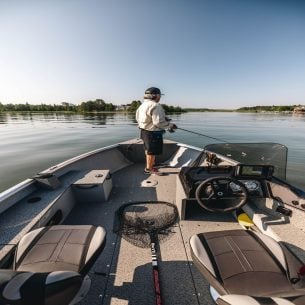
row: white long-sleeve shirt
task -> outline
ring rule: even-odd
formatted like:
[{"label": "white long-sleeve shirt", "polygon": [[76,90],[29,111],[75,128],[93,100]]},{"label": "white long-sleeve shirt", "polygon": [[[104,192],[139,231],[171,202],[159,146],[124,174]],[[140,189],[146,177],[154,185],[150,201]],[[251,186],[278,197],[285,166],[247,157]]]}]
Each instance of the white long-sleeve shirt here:
[{"label": "white long-sleeve shirt", "polygon": [[136,115],[136,119],[138,123],[139,128],[144,129],[150,131],[155,131],[162,130],[170,126],[170,124],[166,119],[164,110],[160,104],[159,103],[149,99],[144,99],[144,101],[138,109],[137,108]]}]

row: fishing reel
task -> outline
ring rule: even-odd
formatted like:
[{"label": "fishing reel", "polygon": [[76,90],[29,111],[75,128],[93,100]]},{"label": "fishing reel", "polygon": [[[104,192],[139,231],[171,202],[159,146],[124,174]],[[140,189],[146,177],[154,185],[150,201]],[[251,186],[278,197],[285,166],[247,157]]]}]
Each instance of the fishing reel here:
[{"label": "fishing reel", "polygon": [[167,130],[168,132],[173,133],[176,131],[174,130],[178,128],[177,127],[176,125],[171,123],[169,128]]}]

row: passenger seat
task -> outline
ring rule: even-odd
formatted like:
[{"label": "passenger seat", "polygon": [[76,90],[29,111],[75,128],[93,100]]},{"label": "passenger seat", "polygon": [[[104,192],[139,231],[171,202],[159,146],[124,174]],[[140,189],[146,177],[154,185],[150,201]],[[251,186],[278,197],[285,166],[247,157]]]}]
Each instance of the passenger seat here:
[{"label": "passenger seat", "polygon": [[0,270],[0,305],[53,305],[57,304],[64,305],[72,305],[79,301],[80,299],[76,297],[81,290],[83,279],[78,273],[69,271],[63,271],[48,273],[43,273],[21,272],[10,270]]},{"label": "passenger seat", "polygon": [[88,272],[90,268],[104,248],[106,240],[106,232],[104,228],[87,225],[70,226],[68,225],[56,225],[58,226],[45,227],[34,230],[25,235],[20,241],[16,251],[14,265],[14,270],[18,271],[41,272],[51,272],[61,270],[74,271],[84,275]]},{"label": "passenger seat", "polygon": [[104,228],[87,225],[72,226],[66,225],[53,226],[36,229],[23,236],[17,246],[14,261],[13,270],[0,270],[0,305],[4,305],[8,304],[13,305],[73,305],[80,301],[86,294],[89,290],[91,281],[86,275],[104,248],[106,241],[106,232]]}]

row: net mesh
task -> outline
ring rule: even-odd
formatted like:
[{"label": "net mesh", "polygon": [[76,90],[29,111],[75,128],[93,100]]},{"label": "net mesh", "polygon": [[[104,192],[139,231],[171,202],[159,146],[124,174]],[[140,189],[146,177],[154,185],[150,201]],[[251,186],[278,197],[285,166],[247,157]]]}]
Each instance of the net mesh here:
[{"label": "net mesh", "polygon": [[143,248],[150,248],[152,236],[157,236],[159,243],[168,239],[173,234],[172,227],[178,222],[178,212],[176,206],[167,202],[135,202],[126,204],[122,206],[116,211],[117,221],[114,228],[114,231],[127,241],[134,245]]}]

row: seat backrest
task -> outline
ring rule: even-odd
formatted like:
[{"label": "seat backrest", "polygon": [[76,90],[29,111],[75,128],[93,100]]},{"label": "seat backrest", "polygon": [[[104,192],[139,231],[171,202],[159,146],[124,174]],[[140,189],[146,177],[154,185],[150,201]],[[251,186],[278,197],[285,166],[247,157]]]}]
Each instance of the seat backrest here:
[{"label": "seat backrest", "polygon": [[69,271],[60,271],[49,273],[43,273],[21,272],[17,271],[0,269],[0,305],[8,304],[12,305],[16,304],[29,305],[53,305],[58,304],[65,305],[70,303],[80,289],[83,279],[78,273]]},{"label": "seat backrest", "polygon": [[273,305],[293,305],[297,304],[287,299],[274,297],[253,297],[242,295],[223,295],[225,296],[220,296],[216,301],[218,305],[268,305],[266,304]]}]

